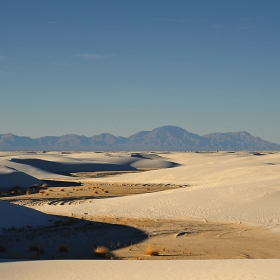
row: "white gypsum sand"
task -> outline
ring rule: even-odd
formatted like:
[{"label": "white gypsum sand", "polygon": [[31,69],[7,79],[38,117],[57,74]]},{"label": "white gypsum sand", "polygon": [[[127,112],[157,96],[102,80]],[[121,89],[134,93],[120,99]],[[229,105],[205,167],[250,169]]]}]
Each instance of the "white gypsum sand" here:
[{"label": "white gypsum sand", "polygon": [[[32,154],[22,153],[6,154],[1,157],[0,164],[6,168],[12,168],[40,180],[47,178],[73,179],[67,175],[56,173],[55,165],[48,162],[61,162],[60,168],[69,173],[78,166],[81,173],[91,163],[94,168],[100,163],[119,165],[124,169],[143,168],[164,168],[145,172],[127,174],[105,178],[86,178],[90,182],[112,182],[168,184],[178,184],[186,187],[157,193],[145,194],[99,200],[86,200],[84,204],[35,206],[41,212],[67,215],[88,213],[90,217],[121,217],[188,220],[195,219],[221,221],[230,221],[236,223],[249,223],[268,228],[279,229],[280,219],[279,205],[280,195],[280,152],[271,153],[265,152],[261,155],[250,152],[188,153],[146,153],[153,156],[149,159],[138,157],[131,159],[130,153],[77,153],[63,154],[54,152],[45,154],[40,153]],[[280,265],[279,260],[218,260],[196,261],[107,261],[51,261],[29,262],[9,262],[0,264],[1,274],[5,279],[25,279],[58,279],[62,277],[69,279],[91,279],[95,277],[103,279],[139,279],[139,277],[149,279],[278,279]],[[18,213],[9,217],[16,225]],[[174,166],[172,161],[181,165],[171,168],[165,168]],[[2,182],[5,177],[0,175]],[[13,158],[21,159],[14,161]]]},{"label": "white gypsum sand", "polygon": [[36,207],[40,211],[65,215],[72,213],[80,215],[86,212],[92,217],[97,216],[147,218],[176,219],[197,219],[252,223],[267,227],[274,227],[275,231],[280,223],[280,211],[279,207],[280,193],[280,153],[266,153],[262,155],[255,155],[249,152],[241,152],[235,153],[222,152],[218,153],[169,153],[161,155],[168,160],[182,165],[172,168],[149,171],[137,174],[133,173],[119,176],[114,176],[107,178],[87,179],[92,182],[96,181],[168,184],[189,185],[183,188],[162,192],[99,200],[92,199],[78,205],[60,205],[54,206],[48,205]]},{"label": "white gypsum sand", "polygon": [[0,263],[1,277],[4,279],[18,279],[25,280],[50,279],[57,280],[62,278],[75,280],[100,279],[132,280],[141,279],[184,279],[199,280],[203,279],[212,280],[232,280],[236,279],[249,280],[253,279],[270,280],[278,280],[280,271],[279,260],[209,260],[197,261],[195,260],[185,261],[108,261],[92,260],[82,261],[77,260],[71,261],[62,261],[37,261],[29,262],[25,261],[19,262]]}]

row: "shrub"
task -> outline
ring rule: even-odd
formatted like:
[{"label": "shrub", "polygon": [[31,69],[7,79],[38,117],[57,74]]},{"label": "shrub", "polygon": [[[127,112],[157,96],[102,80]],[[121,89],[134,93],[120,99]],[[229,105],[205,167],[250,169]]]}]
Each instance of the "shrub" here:
[{"label": "shrub", "polygon": [[8,193],[4,191],[4,192],[1,193],[1,196],[5,197],[8,196]]},{"label": "shrub", "polygon": [[152,247],[148,247],[145,253],[146,255],[151,256],[158,256],[159,254],[159,250],[156,248]]},{"label": "shrub", "polygon": [[109,258],[110,256],[110,251],[107,247],[103,246],[100,246],[95,249],[94,250],[95,256],[98,258],[103,258],[101,259]]},{"label": "shrub", "polygon": [[34,242],[30,245],[29,250],[29,251],[36,252],[38,252],[42,254],[44,253],[44,249],[42,245],[38,242]]},{"label": "shrub", "polygon": [[61,245],[60,244],[59,251],[60,252],[64,252],[64,253],[68,252],[68,246],[65,244]]},{"label": "shrub", "polygon": [[31,190],[29,189],[26,190],[26,195],[30,195],[31,194]]},{"label": "shrub", "polygon": [[6,251],[6,247],[4,245],[0,244],[0,252],[5,253]]}]

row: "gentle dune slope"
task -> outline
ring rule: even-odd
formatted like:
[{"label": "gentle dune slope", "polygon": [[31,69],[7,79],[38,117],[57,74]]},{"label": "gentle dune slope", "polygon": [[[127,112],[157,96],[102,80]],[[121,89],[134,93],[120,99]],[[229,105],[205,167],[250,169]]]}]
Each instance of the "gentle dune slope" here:
[{"label": "gentle dune slope", "polygon": [[4,228],[7,229],[12,227],[21,228],[19,227],[34,226],[39,226],[46,225],[50,224],[49,220],[51,219],[49,215],[43,213],[23,206],[16,205],[3,201],[0,200],[0,230]]},{"label": "gentle dune slope", "polygon": [[[246,152],[237,154],[221,153],[206,154],[188,153],[172,153],[163,155],[170,161],[178,162],[181,166],[170,169],[155,170],[137,174],[126,174],[121,176],[98,179],[98,181],[122,182],[187,184],[189,187],[157,193],[139,195],[101,200],[89,200],[85,203],[80,205],[48,206],[36,207],[44,212],[64,214],[75,213],[80,214],[87,212],[92,216],[108,216],[177,219],[206,219],[240,222],[255,223],[268,227],[278,228],[280,223],[280,212],[279,208],[280,194],[280,153],[257,156]],[[93,183],[97,179],[91,179]]]},{"label": "gentle dune slope", "polygon": [[1,276],[4,279],[18,279],[27,280],[43,279],[59,279],[63,278],[68,279],[118,279],[122,280],[139,279],[186,279],[199,280],[203,279],[214,280],[232,280],[236,279],[249,280],[253,279],[272,280],[278,280],[280,272],[279,260],[218,260],[194,261],[192,260],[184,261],[94,261],[44,261],[0,263]]}]

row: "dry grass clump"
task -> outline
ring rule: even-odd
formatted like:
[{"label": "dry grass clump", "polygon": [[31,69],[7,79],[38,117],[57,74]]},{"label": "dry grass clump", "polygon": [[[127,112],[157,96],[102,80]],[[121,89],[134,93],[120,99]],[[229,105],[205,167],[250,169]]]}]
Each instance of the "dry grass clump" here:
[{"label": "dry grass clump", "polygon": [[30,251],[37,252],[43,254],[44,254],[44,250],[43,246],[39,243],[38,242],[34,242],[30,245],[29,250]]},{"label": "dry grass clump", "polygon": [[48,186],[49,185],[45,183],[41,185],[41,188],[47,188]]},{"label": "dry grass clump", "polygon": [[64,188],[60,188],[60,191],[65,191],[65,189]]},{"label": "dry grass clump", "polygon": [[6,252],[6,248],[5,245],[1,244],[0,245],[0,251],[1,253],[5,253]]},{"label": "dry grass clump", "polygon": [[29,189],[26,190],[26,195],[30,195],[31,194],[31,190]]},{"label": "dry grass clump", "polygon": [[44,190],[40,190],[39,192],[40,194],[44,194],[46,192]]},{"label": "dry grass clump", "polygon": [[98,194],[98,191],[96,190],[93,192],[96,194]]},{"label": "dry grass clump", "polygon": [[95,255],[97,258],[106,259],[104,258],[109,258],[110,256],[110,251],[107,247],[103,246],[100,246],[95,249],[94,250]]},{"label": "dry grass clump", "polygon": [[66,244],[62,244],[61,246],[60,244],[59,251],[60,252],[64,252],[64,253],[68,252],[68,246]]},{"label": "dry grass clump", "polygon": [[148,247],[145,253],[145,255],[152,256],[158,256],[159,254],[159,250],[157,248],[153,247]]}]

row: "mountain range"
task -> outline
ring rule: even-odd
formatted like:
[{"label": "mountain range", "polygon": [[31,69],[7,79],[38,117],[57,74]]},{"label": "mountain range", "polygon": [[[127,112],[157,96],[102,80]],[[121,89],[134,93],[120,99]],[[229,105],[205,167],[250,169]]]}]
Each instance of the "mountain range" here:
[{"label": "mountain range", "polygon": [[183,151],[181,150],[191,151],[202,150],[200,151],[231,150],[280,150],[280,145],[266,141],[252,135],[245,131],[239,132],[217,133],[213,133],[202,136],[189,132],[177,126],[163,126],[150,131],[141,131],[129,137],[115,136],[108,133],[104,133],[90,137],[76,135],[72,134],[61,136],[47,136],[34,139],[26,136],[18,136],[11,134],[0,134],[0,150],[5,151],[25,151],[30,150],[35,151],[44,150],[48,151],[52,150],[81,151],[137,151],[143,150],[148,151]]}]

